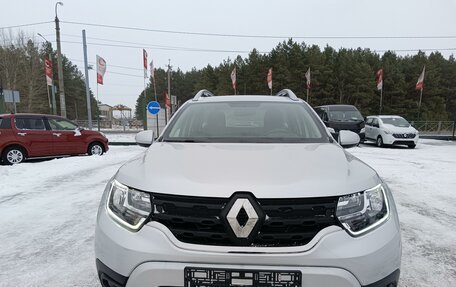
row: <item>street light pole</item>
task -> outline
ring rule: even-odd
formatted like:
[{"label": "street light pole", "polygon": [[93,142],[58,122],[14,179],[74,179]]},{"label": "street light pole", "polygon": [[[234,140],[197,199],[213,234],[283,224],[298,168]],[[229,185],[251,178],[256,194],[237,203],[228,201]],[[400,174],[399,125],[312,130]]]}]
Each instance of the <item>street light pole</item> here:
[{"label": "street light pole", "polygon": [[56,31],[57,53],[58,73],[60,101],[60,104],[61,116],[67,118],[65,99],[64,87],[63,72],[63,68],[61,50],[60,36],[60,32],[59,19],[57,13],[57,7],[58,5],[63,6],[63,2],[57,2],[55,5],[55,17]]},{"label": "street light pole", "polygon": [[[53,74],[52,72],[51,78],[52,84],[51,88],[52,102],[52,112],[55,116],[57,113],[56,102],[54,84]],[[52,52],[51,54],[52,49],[52,45],[42,34],[38,33],[37,34],[37,35],[44,39],[47,44],[49,45],[50,49],[48,56],[51,63],[53,62],[52,59]],[[48,92],[49,94],[49,91]]]}]

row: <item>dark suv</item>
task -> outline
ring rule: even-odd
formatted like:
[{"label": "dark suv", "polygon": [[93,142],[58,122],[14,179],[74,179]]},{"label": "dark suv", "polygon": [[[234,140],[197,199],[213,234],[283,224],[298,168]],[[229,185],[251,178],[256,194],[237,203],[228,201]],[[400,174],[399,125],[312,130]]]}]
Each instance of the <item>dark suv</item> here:
[{"label": "dark suv", "polygon": [[74,123],[64,118],[52,115],[30,114],[0,114],[0,150],[1,160],[6,164],[16,164],[22,162],[27,158],[46,157],[55,157],[67,155],[91,154],[96,154],[100,155],[108,150],[108,140],[102,133],[95,131],[85,130]]},{"label": "dark suv", "polygon": [[327,105],[323,106],[314,107],[314,109],[319,116],[327,127],[334,129],[331,132],[333,136],[337,141],[338,135],[340,130],[349,130],[354,132],[358,134],[362,143],[365,139],[365,122],[363,117],[356,107],[351,105]]}]

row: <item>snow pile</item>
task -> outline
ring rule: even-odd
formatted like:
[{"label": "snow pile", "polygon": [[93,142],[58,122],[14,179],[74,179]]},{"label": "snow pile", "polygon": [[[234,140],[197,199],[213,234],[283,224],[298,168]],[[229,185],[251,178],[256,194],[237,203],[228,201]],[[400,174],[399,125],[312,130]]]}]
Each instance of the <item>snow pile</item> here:
[{"label": "snow pile", "polygon": [[349,149],[350,152],[372,166],[387,183],[393,192],[398,209],[401,223],[403,250],[400,286],[456,286],[456,143],[430,140],[422,140],[415,150],[403,148],[391,148],[381,149],[371,146],[363,145],[359,148]]},{"label": "snow pile", "polygon": [[101,195],[107,182],[124,162],[145,149],[135,146],[111,147],[110,151],[102,156],[84,156],[50,160],[41,162],[25,163],[14,166],[0,166],[0,286],[10,287],[15,286],[99,286],[95,268],[94,249],[94,232],[97,209]]},{"label": "snow pile", "polygon": [[[124,162],[146,150],[136,146],[113,146],[108,153],[100,157],[74,157],[22,164],[15,166],[0,166],[0,286],[10,287],[15,286],[100,286],[96,274],[94,252],[94,235],[96,214],[100,198],[106,183]],[[456,143],[424,140],[413,150],[402,148],[377,148],[370,144],[348,150],[376,169],[393,190],[402,226],[403,246],[403,260],[400,287],[423,286],[456,286]],[[110,136],[112,141],[134,140],[134,134]]]}]

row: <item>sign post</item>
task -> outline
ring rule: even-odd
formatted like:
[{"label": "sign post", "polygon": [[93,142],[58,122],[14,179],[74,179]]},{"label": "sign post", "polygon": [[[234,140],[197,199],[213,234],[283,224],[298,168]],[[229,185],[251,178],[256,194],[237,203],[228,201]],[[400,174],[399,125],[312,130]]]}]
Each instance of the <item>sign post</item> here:
[{"label": "sign post", "polygon": [[20,95],[19,91],[13,90],[3,90],[4,99],[5,103],[13,103],[14,114],[15,113],[17,112],[16,103],[20,103]]}]

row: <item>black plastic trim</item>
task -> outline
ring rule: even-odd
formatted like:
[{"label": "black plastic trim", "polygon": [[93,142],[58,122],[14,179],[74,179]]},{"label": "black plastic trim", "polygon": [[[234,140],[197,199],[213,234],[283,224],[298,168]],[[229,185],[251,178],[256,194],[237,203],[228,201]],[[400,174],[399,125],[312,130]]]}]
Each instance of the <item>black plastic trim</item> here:
[{"label": "black plastic trim", "polygon": [[368,285],[362,286],[365,287],[397,287],[398,285],[400,274],[400,270],[398,269],[386,277],[374,283]]},{"label": "black plastic trim", "polygon": [[96,259],[96,265],[97,271],[101,284],[101,286],[106,287],[125,287],[128,280],[128,277],[122,276],[124,275],[119,274],[108,267],[104,264],[98,259]]}]

